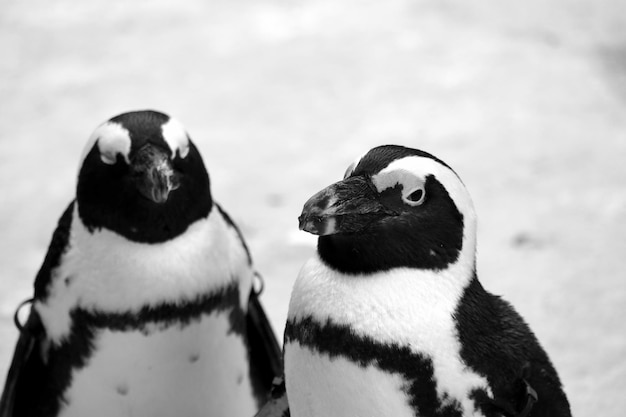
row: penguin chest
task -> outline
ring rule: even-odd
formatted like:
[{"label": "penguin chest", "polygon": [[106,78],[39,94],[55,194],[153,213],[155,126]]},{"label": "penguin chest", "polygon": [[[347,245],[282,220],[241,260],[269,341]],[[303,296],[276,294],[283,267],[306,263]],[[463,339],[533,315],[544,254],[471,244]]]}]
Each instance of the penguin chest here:
[{"label": "penguin chest", "polygon": [[77,416],[210,416],[253,415],[257,408],[250,381],[247,349],[243,337],[232,331],[228,312],[205,314],[195,320],[184,324],[174,324],[164,328],[157,325],[141,329],[124,331],[105,329],[98,330],[94,336],[92,352],[83,367],[73,370],[71,384],[64,394],[64,404],[59,415],[66,417]]},{"label": "penguin chest", "polygon": [[285,343],[285,378],[291,413],[293,417],[371,416],[393,416],[398,417],[415,416],[414,410],[410,407],[409,398],[406,393],[408,383],[398,374],[386,372],[372,364],[362,365],[341,356],[333,357],[302,346],[296,342]]}]

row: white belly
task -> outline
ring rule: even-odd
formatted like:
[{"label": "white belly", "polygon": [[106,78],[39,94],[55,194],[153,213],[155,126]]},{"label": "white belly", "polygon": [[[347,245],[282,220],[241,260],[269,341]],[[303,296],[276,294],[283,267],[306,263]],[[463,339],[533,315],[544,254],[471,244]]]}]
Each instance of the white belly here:
[{"label": "white belly", "polygon": [[235,334],[228,334],[229,328],[228,313],[205,316],[199,321],[193,321],[182,329],[180,325],[173,325],[165,329],[152,328],[149,332],[133,331],[126,332],[105,330],[96,335],[94,352],[83,369],[74,371],[71,385],[64,395],[68,403],[60,412],[62,417],[107,416],[118,417],[129,416],[138,417],[203,416],[252,416],[256,411],[256,404],[252,394],[246,350],[242,338]]},{"label": "white belly", "polygon": [[387,373],[372,365],[363,368],[339,356],[331,359],[328,355],[315,352],[295,342],[285,344],[285,377],[287,393],[292,417],[333,417],[337,416],[358,417],[392,416],[396,417],[415,416],[414,412],[409,405],[409,399],[405,393],[407,383],[400,375]]}]

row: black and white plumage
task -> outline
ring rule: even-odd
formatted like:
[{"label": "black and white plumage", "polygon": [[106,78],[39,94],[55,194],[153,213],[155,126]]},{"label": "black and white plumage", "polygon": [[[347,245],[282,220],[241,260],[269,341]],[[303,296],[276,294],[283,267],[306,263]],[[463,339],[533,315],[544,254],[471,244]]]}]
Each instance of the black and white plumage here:
[{"label": "black and white plumage", "polygon": [[307,201],[300,219],[300,228],[320,236],[316,254],[303,267],[293,287],[285,333],[284,368],[286,395],[290,410],[286,411],[286,401],[275,400],[258,415],[286,415],[290,412],[292,417],[335,416],[420,416],[424,417],[503,416],[570,417],[569,405],[558,376],[548,357],[525,322],[506,301],[487,292],[478,281],[475,268],[476,218],[470,196],[456,173],[442,161],[425,152],[398,146],[381,146],[371,150],[349,167],[344,179],[322,190]]},{"label": "black and white plumage", "polygon": [[212,200],[209,179],[200,154],[180,123],[164,114],[152,111],[139,111],[118,115],[96,129],[86,146],[78,176],[76,198],[63,213],[36,281],[30,315],[21,332],[0,404],[0,416],[213,416],[252,415],[265,400],[272,380],[280,368],[280,349],[252,286],[255,273],[244,239],[230,217]]}]

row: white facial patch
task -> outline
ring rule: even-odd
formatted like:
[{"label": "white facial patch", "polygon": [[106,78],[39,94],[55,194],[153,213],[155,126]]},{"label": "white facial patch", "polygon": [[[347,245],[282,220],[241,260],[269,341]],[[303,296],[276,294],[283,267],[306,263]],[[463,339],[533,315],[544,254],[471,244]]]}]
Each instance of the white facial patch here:
[{"label": "white facial patch", "polygon": [[131,140],[129,132],[120,124],[112,122],[106,122],[98,127],[91,135],[84,149],[81,160],[84,160],[95,144],[97,144],[102,162],[112,165],[115,164],[118,154],[122,154],[128,164],[131,145]]},{"label": "white facial patch", "polygon": [[388,188],[393,188],[398,184],[402,185],[404,189],[411,188],[424,184],[424,178],[416,175],[409,171],[402,169],[387,171],[386,169],[377,174],[372,177],[372,183],[376,186],[378,193],[382,192]]},{"label": "white facial patch", "polygon": [[388,166],[372,177],[372,181],[379,192],[389,187],[393,187],[398,183],[403,184],[405,188],[421,181],[423,183],[429,175],[435,177],[444,187],[453,201],[458,210],[465,216],[474,217],[474,210],[472,201],[464,185],[457,175],[450,169],[444,165],[428,157],[410,156],[392,162]]},{"label": "white facial patch", "polygon": [[175,119],[170,118],[168,122],[162,125],[162,134],[164,139],[167,143],[172,152],[172,158],[175,158],[177,150],[181,158],[185,158],[188,154],[190,145],[188,136],[182,124]]}]

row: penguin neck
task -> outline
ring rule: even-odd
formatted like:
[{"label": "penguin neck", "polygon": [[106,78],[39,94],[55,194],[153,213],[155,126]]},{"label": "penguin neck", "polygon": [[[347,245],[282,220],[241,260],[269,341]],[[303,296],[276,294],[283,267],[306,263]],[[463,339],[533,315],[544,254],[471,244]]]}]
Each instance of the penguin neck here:
[{"label": "penguin neck", "polygon": [[412,339],[430,334],[434,331],[429,326],[440,323],[449,323],[467,287],[475,278],[474,252],[470,251],[463,251],[455,263],[442,270],[409,268],[404,267],[364,274],[344,274],[330,267],[318,256],[309,260],[302,269],[295,284],[289,307],[288,319],[292,324],[309,318],[321,324],[329,322],[340,325],[347,325],[358,335],[370,337],[385,343],[422,343]]},{"label": "penguin neck", "polygon": [[317,252],[320,259],[330,268],[347,275],[365,275],[404,267],[422,271],[439,271],[444,272],[448,269],[457,270],[461,264],[465,272],[468,264],[474,269],[476,245],[476,219],[473,209],[470,205],[464,214],[458,213],[460,220],[458,224],[437,225],[420,225],[424,229],[409,229],[403,224],[389,224],[357,234],[341,234],[322,236],[318,239]]},{"label": "penguin neck", "polygon": [[98,286],[100,291],[92,292],[94,305],[113,310],[124,308],[119,297],[106,299],[105,295],[120,288],[135,294],[130,306],[135,306],[139,303],[154,304],[169,300],[177,302],[203,294],[216,292],[234,283],[234,277],[246,276],[238,269],[249,269],[246,250],[240,244],[236,230],[231,228],[215,204],[208,215],[192,223],[184,234],[165,242],[149,244],[135,242],[107,229],[91,231],[77,219],[73,235],[75,246],[81,250],[77,260],[89,267],[82,271],[81,279],[89,283],[90,287]]},{"label": "penguin neck", "polygon": [[459,265],[474,264],[476,241],[476,219],[471,205],[464,215],[457,211],[458,218],[454,222],[436,223],[419,222],[412,225],[404,222],[389,222],[374,226],[362,232],[350,234],[339,234],[322,236],[318,239],[317,252],[321,260],[331,268],[348,275],[370,274],[404,267],[422,271],[444,271],[451,268],[455,269]]},{"label": "penguin neck", "polygon": [[46,296],[35,303],[50,337],[58,341],[71,330],[70,312],[76,309],[107,314],[135,313],[144,308],[151,308],[169,304],[182,305],[238,286],[239,306],[246,308],[253,272],[235,229],[231,227],[215,206],[208,216],[191,224],[184,234],[166,242],[155,244],[144,244],[131,241],[116,233],[105,229],[90,231],[83,224],[75,211],[70,233],[70,244],[48,287]]}]

